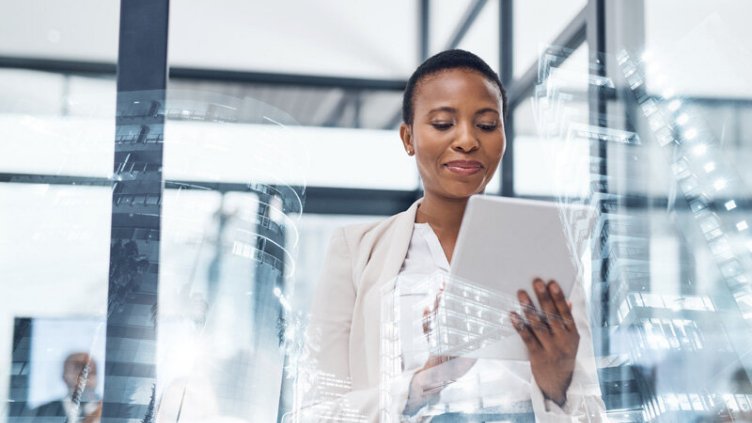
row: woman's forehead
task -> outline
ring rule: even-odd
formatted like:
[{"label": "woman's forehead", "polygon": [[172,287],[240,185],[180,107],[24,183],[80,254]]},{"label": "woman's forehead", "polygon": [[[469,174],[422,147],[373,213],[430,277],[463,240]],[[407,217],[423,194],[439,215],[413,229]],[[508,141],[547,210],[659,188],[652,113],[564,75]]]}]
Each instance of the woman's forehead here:
[{"label": "woman's forehead", "polygon": [[460,68],[445,70],[428,75],[420,80],[416,87],[416,94],[414,98],[416,110],[435,102],[472,102],[498,105],[501,101],[501,94],[495,83],[479,72]]}]

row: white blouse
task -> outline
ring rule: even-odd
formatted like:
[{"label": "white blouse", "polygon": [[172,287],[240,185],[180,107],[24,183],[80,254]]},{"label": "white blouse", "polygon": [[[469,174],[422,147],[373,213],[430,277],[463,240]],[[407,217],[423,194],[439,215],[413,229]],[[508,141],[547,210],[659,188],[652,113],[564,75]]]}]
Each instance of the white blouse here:
[{"label": "white blouse", "polygon": [[[588,405],[578,401],[579,395],[570,388],[568,392],[568,402],[561,408],[551,401],[545,399],[532,376],[529,362],[480,359],[466,374],[444,388],[441,392],[437,404],[447,412],[464,412],[481,409],[501,413],[533,411],[538,422],[571,421],[581,421],[583,411],[590,416],[588,421],[601,421],[595,414],[604,410],[602,402]],[[438,270],[449,272],[449,263],[436,235],[428,223],[415,223],[407,254],[398,276],[399,307],[400,313],[399,334],[402,353],[403,371],[413,373],[424,365],[429,356],[428,344],[420,324],[423,313],[421,305],[429,303],[439,287],[429,285],[438,278],[428,278]],[[412,417],[417,418],[425,411],[425,407]],[[578,414],[581,418],[575,418],[572,414]],[[573,407],[572,402],[578,403]]]}]

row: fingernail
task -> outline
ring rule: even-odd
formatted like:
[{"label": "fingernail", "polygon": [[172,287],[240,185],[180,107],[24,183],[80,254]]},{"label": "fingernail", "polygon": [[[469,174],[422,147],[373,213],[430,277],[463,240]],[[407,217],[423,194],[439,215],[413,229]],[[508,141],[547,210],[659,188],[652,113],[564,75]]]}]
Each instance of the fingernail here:
[{"label": "fingernail", "polygon": [[551,291],[556,294],[557,294],[560,292],[560,288],[559,288],[558,284],[554,283],[553,282],[550,286]]},{"label": "fingernail", "polygon": [[536,291],[540,293],[541,293],[545,290],[545,286],[543,282],[539,281],[536,281],[535,286]]},{"label": "fingernail", "polygon": [[519,317],[515,314],[517,313],[510,313],[511,319],[512,324],[514,327],[519,329],[521,323]]}]

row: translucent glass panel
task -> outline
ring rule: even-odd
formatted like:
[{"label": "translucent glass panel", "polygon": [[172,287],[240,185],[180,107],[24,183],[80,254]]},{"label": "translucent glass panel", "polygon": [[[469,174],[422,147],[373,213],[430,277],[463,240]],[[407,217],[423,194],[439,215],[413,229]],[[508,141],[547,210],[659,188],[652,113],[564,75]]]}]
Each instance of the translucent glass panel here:
[{"label": "translucent glass panel", "polygon": [[[0,185],[0,273],[4,276],[0,288],[0,362],[0,421],[30,421],[35,415],[64,416],[62,401],[76,391],[77,378],[85,370],[89,378],[79,391],[81,409],[87,414],[94,413],[103,394],[105,329],[109,272],[112,190],[105,181],[84,180],[91,177],[108,178],[112,172],[115,125],[114,115],[116,90],[114,76],[83,75],[4,68],[0,70],[0,125],[3,129],[3,140],[0,144],[0,172],[3,176]],[[40,1],[3,3],[0,22],[0,61],[19,63],[27,59],[38,65],[55,61],[90,62],[114,64],[117,57],[119,2],[73,0],[51,3]]]},{"label": "translucent glass panel", "polygon": [[45,174],[70,176],[107,177],[111,174],[114,148],[113,138],[115,129],[115,81],[111,78],[84,77],[22,70],[0,69],[0,120],[5,131],[5,138],[0,148],[0,172],[27,174]]},{"label": "translucent glass panel", "polygon": [[[171,65],[204,68],[216,68],[218,63],[224,69],[287,73],[379,78],[402,78],[412,70],[417,59],[417,8],[414,4],[396,0],[380,2],[355,3],[344,0],[330,0],[308,3],[287,0],[278,2],[231,0],[209,3],[191,0],[172,4],[170,21],[171,29],[169,52]],[[196,31],[196,22],[201,22],[202,30]]]},{"label": "translucent glass panel", "polygon": [[[752,82],[742,70],[752,65],[752,52],[749,46],[750,35],[747,17],[752,11],[752,4],[742,1],[728,0],[709,2],[698,0],[683,1],[679,0],[645,1],[645,50],[651,60],[652,73],[647,83],[649,89],[657,93],[670,89],[680,96],[747,98],[752,97]],[[674,19],[677,10],[682,10],[681,19]]]},{"label": "translucent glass panel", "polygon": [[[499,2],[494,1],[485,3],[480,12],[457,47],[473,52],[483,59],[497,72],[499,71]],[[429,2],[430,18],[430,28],[429,41],[431,55],[446,49],[451,38],[460,24],[470,6],[476,2],[467,1],[437,0]]]},{"label": "translucent glass panel", "polygon": [[112,0],[105,1],[91,0],[70,0],[52,3],[42,0],[3,3],[3,12],[0,18],[0,55],[7,56],[75,60],[96,62],[115,63],[117,57],[119,9],[119,2]]},{"label": "translucent glass panel", "polygon": [[[587,140],[577,136],[575,130],[578,126],[587,125],[589,121],[587,97],[588,81],[588,62],[586,46],[581,46],[559,67],[552,71],[550,80],[555,87],[554,92],[563,93],[561,97],[539,93],[520,104],[509,118],[514,120],[515,129],[514,174],[515,191],[518,195],[559,196],[574,196],[581,195],[588,190],[590,145]],[[554,120],[551,116],[541,112],[549,107],[557,110],[558,119]],[[551,101],[548,106],[541,105],[542,101]]]},{"label": "translucent glass panel", "polygon": [[[550,2],[543,0],[526,1],[515,1],[514,8],[514,71],[515,77],[519,77],[530,67],[535,65],[539,55],[580,11],[587,4],[587,0],[569,0]],[[545,13],[540,12],[545,9]]]},{"label": "translucent glass panel", "polygon": [[0,338],[0,377],[5,382],[0,384],[0,395],[3,399],[1,421],[37,411],[46,404],[53,403],[69,394],[69,387],[64,377],[66,360],[90,356],[100,370],[90,392],[88,398],[101,398],[104,360],[104,320],[107,304],[107,287],[110,247],[109,236],[110,230],[111,190],[107,187],[83,187],[4,183],[0,187],[0,221],[3,227],[0,242],[0,271],[3,275]]},{"label": "translucent glass panel", "polygon": [[[279,183],[297,186],[316,186],[394,189],[416,189],[418,181],[417,170],[412,159],[405,154],[397,130],[378,130],[304,127],[295,125],[295,121],[286,112],[252,99],[241,99],[224,96],[213,96],[215,101],[207,102],[203,93],[196,94],[196,101],[191,92],[183,92],[174,97],[168,108],[165,156],[165,177],[169,180],[254,183]],[[259,123],[231,123],[239,120]]]},{"label": "translucent glass panel", "polygon": [[[301,219],[294,218],[286,223],[284,245],[291,254],[285,265],[291,269],[289,275],[282,278],[264,270],[263,264],[248,257],[235,247],[240,242],[256,243],[264,234],[257,218],[260,205],[255,195],[241,192],[220,193],[200,190],[167,190],[164,203],[160,297],[159,338],[157,345],[159,390],[162,404],[161,418],[211,419],[235,417],[250,421],[273,421],[293,408],[293,387],[291,375],[284,373],[285,354],[279,343],[280,330],[285,329],[293,337],[304,328],[300,320],[306,311],[324,259],[323,245],[327,245],[334,229],[345,223],[375,221],[377,217],[329,216],[307,215]],[[295,362],[291,362],[290,372],[294,371]],[[191,398],[190,405],[182,400]]]},{"label": "translucent glass panel", "polygon": [[[417,170],[408,156],[404,154],[397,132],[393,130],[386,131],[300,127],[281,128],[268,125],[216,125],[209,123],[178,122],[168,125],[168,143],[165,170],[167,179],[239,182],[255,180],[274,181],[295,185],[392,189],[414,189],[417,185]],[[279,152],[285,160],[277,161],[272,157]],[[212,148],[207,149],[207,142],[211,142]]]},{"label": "translucent glass panel", "polygon": [[[750,386],[748,329],[751,257],[749,245],[749,186],[743,161],[748,149],[738,118],[747,114],[747,101],[722,96],[722,86],[711,99],[681,87],[684,70],[672,58],[674,54],[705,56],[710,69],[719,65],[718,76],[699,78],[710,84],[745,63],[747,53],[735,46],[728,28],[713,22],[720,14],[711,14],[710,20],[699,24],[665,50],[637,50],[625,48],[599,58],[606,71],[605,79],[595,76],[596,64],[577,52],[560,66],[554,60],[561,51],[554,46],[541,55],[538,86],[533,97],[516,111],[515,122],[518,136],[515,186],[520,193],[551,196],[562,202],[587,202],[601,211],[593,236],[591,317],[604,401],[616,421],[687,421],[691,419],[748,418]],[[546,164],[537,175],[521,173],[522,162]],[[538,133],[527,143],[545,145],[535,151],[524,143],[526,133]],[[563,164],[582,170],[548,175]],[[685,73],[705,72],[702,64]],[[737,94],[745,92],[746,82],[739,82]],[[647,45],[657,45],[647,30]],[[529,181],[549,181],[536,186]],[[575,68],[574,80],[566,78]],[[574,188],[569,190],[556,189],[562,185]],[[606,107],[594,108],[599,101]],[[630,32],[626,38],[640,35]]]}]

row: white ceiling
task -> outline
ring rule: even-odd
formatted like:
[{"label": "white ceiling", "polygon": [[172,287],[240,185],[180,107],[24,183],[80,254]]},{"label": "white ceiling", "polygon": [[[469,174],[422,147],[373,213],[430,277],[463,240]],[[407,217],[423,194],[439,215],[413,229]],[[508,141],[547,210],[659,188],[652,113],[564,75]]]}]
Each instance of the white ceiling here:
[{"label": "white ceiling", "polygon": [[[297,0],[217,0],[210,2],[195,0],[179,0],[171,3],[169,58],[171,65],[176,66],[375,78],[406,78],[418,63],[418,0],[384,0],[374,1],[318,0],[314,2]],[[752,29],[746,21],[752,14],[752,1],[744,0],[645,0],[647,48],[664,53],[675,70],[692,83],[679,86],[677,90],[712,95],[752,96],[752,90],[738,89],[749,85],[748,68],[751,63]],[[0,55],[6,55],[114,62],[117,56],[118,2],[113,0],[25,0],[5,3],[0,20]],[[519,75],[536,60],[538,51],[557,34],[584,5],[586,0],[518,0],[515,5],[515,74]],[[476,52],[498,70],[498,1],[488,3],[460,46]],[[436,52],[444,47],[471,0],[433,0],[431,4],[431,49]],[[706,78],[717,74],[723,78]]]}]

